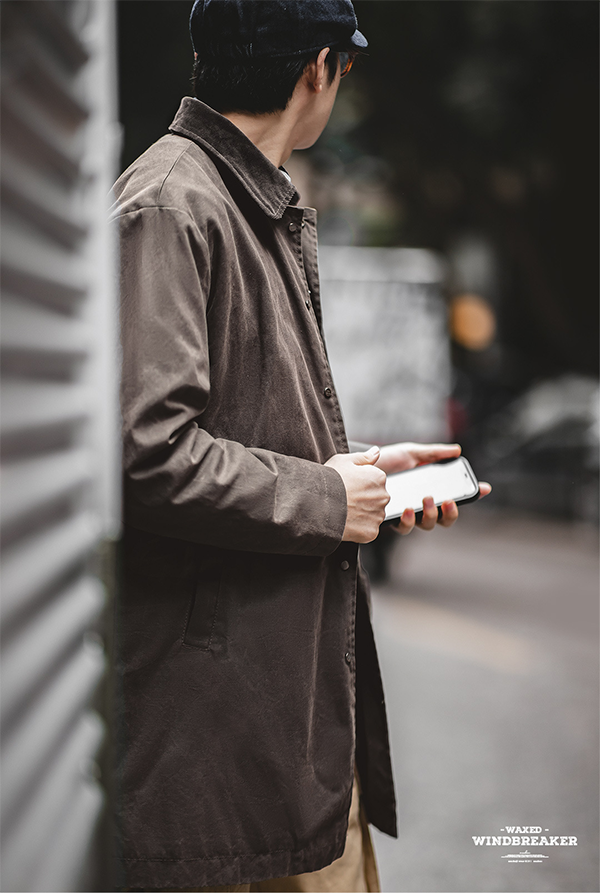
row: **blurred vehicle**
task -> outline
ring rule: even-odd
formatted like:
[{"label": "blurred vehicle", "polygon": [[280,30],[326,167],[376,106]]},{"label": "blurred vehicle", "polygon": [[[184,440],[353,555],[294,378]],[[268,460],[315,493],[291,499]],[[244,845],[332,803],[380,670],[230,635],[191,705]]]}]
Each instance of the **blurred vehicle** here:
[{"label": "blurred vehicle", "polygon": [[496,503],[565,517],[598,522],[599,436],[599,390],[597,380],[590,377],[569,374],[534,384],[506,408],[491,418],[483,429],[480,472],[488,474],[494,483],[494,495]]}]

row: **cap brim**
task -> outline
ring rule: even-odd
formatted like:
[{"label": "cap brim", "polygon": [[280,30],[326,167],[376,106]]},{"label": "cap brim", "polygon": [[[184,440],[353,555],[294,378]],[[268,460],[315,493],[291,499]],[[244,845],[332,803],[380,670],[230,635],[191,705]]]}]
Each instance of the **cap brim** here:
[{"label": "cap brim", "polygon": [[355,46],[359,48],[365,48],[368,46],[368,42],[362,33],[357,29],[352,36],[351,43]]}]

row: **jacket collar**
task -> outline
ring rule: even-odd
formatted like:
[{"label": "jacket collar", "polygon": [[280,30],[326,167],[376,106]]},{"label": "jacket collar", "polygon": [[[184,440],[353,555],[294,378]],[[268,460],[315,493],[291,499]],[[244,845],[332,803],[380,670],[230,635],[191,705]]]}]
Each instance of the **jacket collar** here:
[{"label": "jacket collar", "polygon": [[299,196],[289,178],[272,164],[260,150],[248,139],[244,133],[225,117],[195,98],[185,96],[168,131],[185,136],[204,148],[210,155],[219,159],[239,180],[241,184],[266,214],[273,219],[280,219],[288,205],[297,203]]}]

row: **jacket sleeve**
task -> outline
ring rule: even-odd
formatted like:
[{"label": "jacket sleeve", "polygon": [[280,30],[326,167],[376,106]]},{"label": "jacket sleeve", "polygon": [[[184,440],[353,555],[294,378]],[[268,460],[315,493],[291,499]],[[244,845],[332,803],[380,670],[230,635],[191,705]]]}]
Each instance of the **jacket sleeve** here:
[{"label": "jacket sleeve", "polygon": [[289,554],[325,556],[340,544],[346,518],[346,493],[342,479],[334,469],[313,462],[213,437],[200,426],[210,395],[210,370],[207,322],[207,308],[210,292],[210,248],[187,212],[163,207],[151,207],[120,214],[122,379],[121,394],[124,470],[124,522],[148,532],[232,549]]}]

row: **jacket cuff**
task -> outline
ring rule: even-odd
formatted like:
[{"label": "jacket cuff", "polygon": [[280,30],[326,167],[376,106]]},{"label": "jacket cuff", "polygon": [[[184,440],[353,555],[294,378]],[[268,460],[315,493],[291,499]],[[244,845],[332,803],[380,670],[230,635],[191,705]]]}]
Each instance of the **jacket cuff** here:
[{"label": "jacket cuff", "polygon": [[346,523],[347,513],[347,492],[341,475],[331,466],[319,466],[323,473],[323,492],[322,497],[325,504],[326,522],[327,531],[306,554],[316,556],[327,556],[336,550],[341,542]]}]

